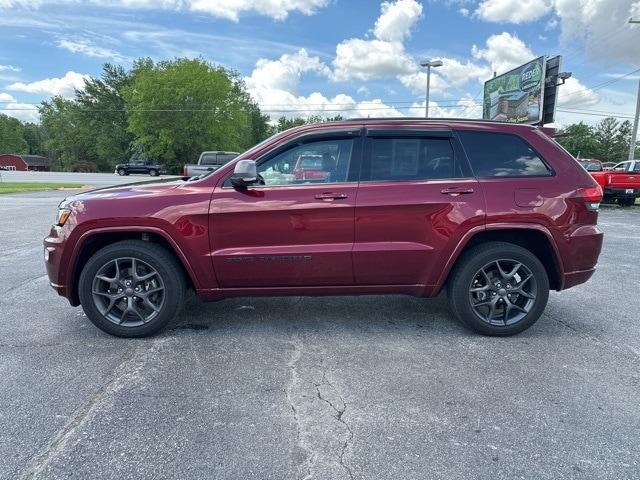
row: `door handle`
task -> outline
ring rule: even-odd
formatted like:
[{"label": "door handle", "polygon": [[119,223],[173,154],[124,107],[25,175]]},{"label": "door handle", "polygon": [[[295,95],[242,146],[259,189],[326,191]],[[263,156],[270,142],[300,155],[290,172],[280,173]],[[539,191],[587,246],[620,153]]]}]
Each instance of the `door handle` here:
[{"label": "door handle", "polygon": [[315,198],[319,200],[330,201],[337,199],[343,199],[347,198],[347,195],[342,193],[325,192],[323,193],[317,194],[316,193]]},{"label": "door handle", "polygon": [[474,193],[474,189],[470,187],[449,187],[441,190],[442,195],[443,194],[447,194],[453,196],[457,196],[463,194],[470,194]]}]

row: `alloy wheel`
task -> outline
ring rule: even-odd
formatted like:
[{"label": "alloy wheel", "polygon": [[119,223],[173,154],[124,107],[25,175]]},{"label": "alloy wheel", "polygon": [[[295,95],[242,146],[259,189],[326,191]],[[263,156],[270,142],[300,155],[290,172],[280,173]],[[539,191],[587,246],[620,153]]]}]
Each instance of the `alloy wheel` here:
[{"label": "alloy wheel", "polygon": [[93,279],[92,286],[92,296],[95,306],[102,315],[111,322],[119,326],[132,327],[143,325],[154,319],[161,312],[165,299],[165,287],[161,276],[151,265],[139,259],[133,258],[117,258],[106,263],[99,269]]},{"label": "alloy wheel", "polygon": [[532,309],[536,301],[538,290],[538,285],[535,277],[530,268],[521,262],[508,259],[503,259],[490,262],[477,271],[473,277],[469,289],[469,298],[474,314],[489,325],[506,326],[514,324],[522,320]]}]

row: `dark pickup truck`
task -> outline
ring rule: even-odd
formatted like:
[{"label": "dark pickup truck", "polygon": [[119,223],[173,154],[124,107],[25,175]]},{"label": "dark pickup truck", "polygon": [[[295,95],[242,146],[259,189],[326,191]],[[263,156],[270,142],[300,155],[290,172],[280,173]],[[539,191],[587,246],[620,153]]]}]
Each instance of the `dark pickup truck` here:
[{"label": "dark pickup truck", "polygon": [[153,161],[132,159],[127,163],[116,165],[115,172],[116,173],[121,176],[132,174],[147,174],[151,176],[157,176],[164,172],[163,171],[162,167]]}]

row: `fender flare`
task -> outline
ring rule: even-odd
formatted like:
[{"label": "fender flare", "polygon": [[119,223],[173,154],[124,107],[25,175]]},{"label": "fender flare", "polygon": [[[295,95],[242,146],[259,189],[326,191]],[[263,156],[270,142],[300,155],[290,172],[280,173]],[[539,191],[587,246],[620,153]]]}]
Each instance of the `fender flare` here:
[{"label": "fender flare", "polygon": [[176,241],[162,228],[150,226],[138,226],[113,226],[92,228],[82,233],[75,243],[71,256],[71,260],[68,264],[66,275],[66,283],[69,292],[73,292],[73,287],[76,281],[77,265],[80,253],[82,249],[89,237],[106,233],[132,232],[137,233],[150,233],[159,235],[170,245],[196,289],[200,289],[200,283],[191,265],[186,256]]},{"label": "fender flare", "polygon": [[544,234],[552,248],[552,254],[559,278],[560,285],[562,285],[565,272],[564,266],[555,240],[549,229],[539,224],[527,223],[503,223],[497,222],[471,228],[464,234],[452,252],[439,277],[436,286],[437,293],[440,291],[463,250],[475,235],[489,231],[510,230],[535,230]]}]

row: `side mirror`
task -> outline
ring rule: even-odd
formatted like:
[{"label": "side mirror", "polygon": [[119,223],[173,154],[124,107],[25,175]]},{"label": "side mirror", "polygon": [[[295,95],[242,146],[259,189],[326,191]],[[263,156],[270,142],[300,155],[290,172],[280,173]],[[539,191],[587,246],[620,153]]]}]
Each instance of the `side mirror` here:
[{"label": "side mirror", "polygon": [[250,185],[254,184],[258,182],[258,178],[256,162],[254,160],[246,159],[237,162],[234,168],[234,172],[230,179],[232,185],[236,188],[245,188]]}]

